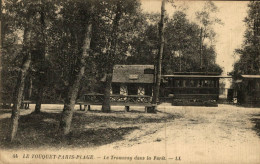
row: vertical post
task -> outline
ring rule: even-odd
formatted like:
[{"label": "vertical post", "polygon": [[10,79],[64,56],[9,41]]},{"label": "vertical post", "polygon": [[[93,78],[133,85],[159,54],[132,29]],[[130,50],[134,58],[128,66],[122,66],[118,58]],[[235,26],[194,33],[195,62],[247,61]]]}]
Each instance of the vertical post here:
[{"label": "vertical post", "polygon": [[128,112],[130,111],[130,107],[129,106],[125,106],[125,111]]},{"label": "vertical post", "polygon": [[182,69],[181,64],[181,51],[179,51],[180,64],[180,73]]},{"label": "vertical post", "polygon": [[202,62],[203,64],[202,55],[202,50],[203,42],[202,44],[203,40],[202,38],[203,30],[201,26],[200,33],[200,68],[202,71]]},{"label": "vertical post", "polygon": [[[158,48],[159,50],[157,58],[157,63],[155,69],[156,67],[156,77],[155,86],[153,92],[153,96],[152,103],[155,104],[159,101],[159,93],[161,78],[161,69],[162,59],[164,44],[164,26],[165,8],[165,0],[162,0],[161,11],[161,19],[159,25],[159,36],[160,44]],[[154,108],[155,111],[157,107],[157,106],[155,105]]]}]

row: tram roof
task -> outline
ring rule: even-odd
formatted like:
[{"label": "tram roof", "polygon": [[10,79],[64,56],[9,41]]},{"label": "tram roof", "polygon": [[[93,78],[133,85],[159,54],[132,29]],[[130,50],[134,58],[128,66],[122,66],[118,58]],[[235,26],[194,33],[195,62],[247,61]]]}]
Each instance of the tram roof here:
[{"label": "tram roof", "polygon": [[174,77],[189,78],[232,78],[232,76],[228,76],[216,75],[162,75],[162,77]]},{"label": "tram roof", "polygon": [[240,75],[244,78],[260,78],[260,75]]}]

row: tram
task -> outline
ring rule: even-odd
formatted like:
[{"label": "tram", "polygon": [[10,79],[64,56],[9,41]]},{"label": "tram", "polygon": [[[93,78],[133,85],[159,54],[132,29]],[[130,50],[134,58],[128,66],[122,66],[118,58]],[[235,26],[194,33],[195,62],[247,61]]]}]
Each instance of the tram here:
[{"label": "tram", "polygon": [[218,73],[213,72],[209,73],[205,72],[176,72],[170,75],[162,75],[161,95],[160,96],[162,101],[171,101],[172,105],[179,106],[191,105],[194,106],[217,106],[217,102],[219,98],[219,80],[222,76]]}]

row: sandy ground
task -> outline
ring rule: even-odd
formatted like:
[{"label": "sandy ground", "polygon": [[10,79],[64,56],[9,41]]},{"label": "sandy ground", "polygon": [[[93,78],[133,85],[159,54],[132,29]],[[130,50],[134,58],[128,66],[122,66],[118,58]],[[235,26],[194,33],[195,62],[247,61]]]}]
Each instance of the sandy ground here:
[{"label": "sandy ground", "polygon": [[[134,126],[139,126],[139,128],[124,136],[123,140],[117,141],[106,145],[90,148],[85,148],[69,150],[59,150],[51,149],[51,153],[58,153],[76,154],[81,153],[94,155],[95,160],[91,162],[113,163],[118,162],[144,162],[148,163],[152,162],[173,163],[254,163],[260,163],[260,136],[253,129],[255,125],[251,119],[255,118],[260,119],[260,108],[246,108],[229,105],[219,105],[219,107],[178,107],[167,104],[161,104],[158,109],[158,114],[153,114],[139,113],[136,115],[147,115],[155,118],[165,113],[181,116],[180,118],[157,123],[152,122],[150,123],[131,125]],[[54,107],[46,105],[42,107],[46,111],[50,111]],[[10,114],[1,114],[0,119],[10,117]],[[28,114],[32,110],[25,110],[21,114]],[[62,106],[60,105],[54,108],[62,111]],[[112,110],[122,110],[124,108],[116,107]],[[39,150],[38,153],[45,153],[47,150]],[[99,110],[99,105],[92,108]],[[111,156],[124,158],[120,160]],[[147,160],[147,156],[151,157],[151,160]],[[114,127],[122,125],[110,125]],[[111,114],[117,116],[116,112]],[[127,113],[128,116],[134,113]],[[110,159],[105,160],[106,156]],[[91,127],[96,126],[90,124]],[[145,159],[141,160],[143,156]],[[143,110],[141,107],[139,110]]]}]

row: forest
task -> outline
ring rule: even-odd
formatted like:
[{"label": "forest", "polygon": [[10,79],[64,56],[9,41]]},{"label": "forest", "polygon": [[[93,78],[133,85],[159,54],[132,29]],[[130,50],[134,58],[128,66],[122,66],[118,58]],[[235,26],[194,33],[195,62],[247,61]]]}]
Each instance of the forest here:
[{"label": "forest", "polygon": [[[59,103],[64,104],[63,115],[60,124],[62,134],[68,134],[70,125],[67,121],[71,120],[76,100],[83,94],[89,92],[106,93],[111,85],[111,77],[114,64],[150,64],[155,65],[161,57],[161,74],[170,74],[177,72],[222,72],[221,68],[216,63],[215,38],[216,34],[213,28],[214,24],[222,24],[221,20],[211,15],[219,10],[212,1],[206,1],[201,11],[196,11],[196,21],[189,20],[185,10],[176,10],[171,17],[163,7],[161,14],[142,12],[141,1],[135,0],[38,0],[4,0],[1,4],[1,95],[1,100],[13,102],[11,140],[14,139],[17,129],[21,100],[30,100],[36,103],[35,113],[41,113],[41,104]],[[107,78],[105,85],[99,81],[105,74]],[[109,112],[110,108],[104,105],[103,112]],[[174,7],[174,2],[163,0],[162,3],[171,3]],[[244,49],[238,52],[244,53]]]}]

